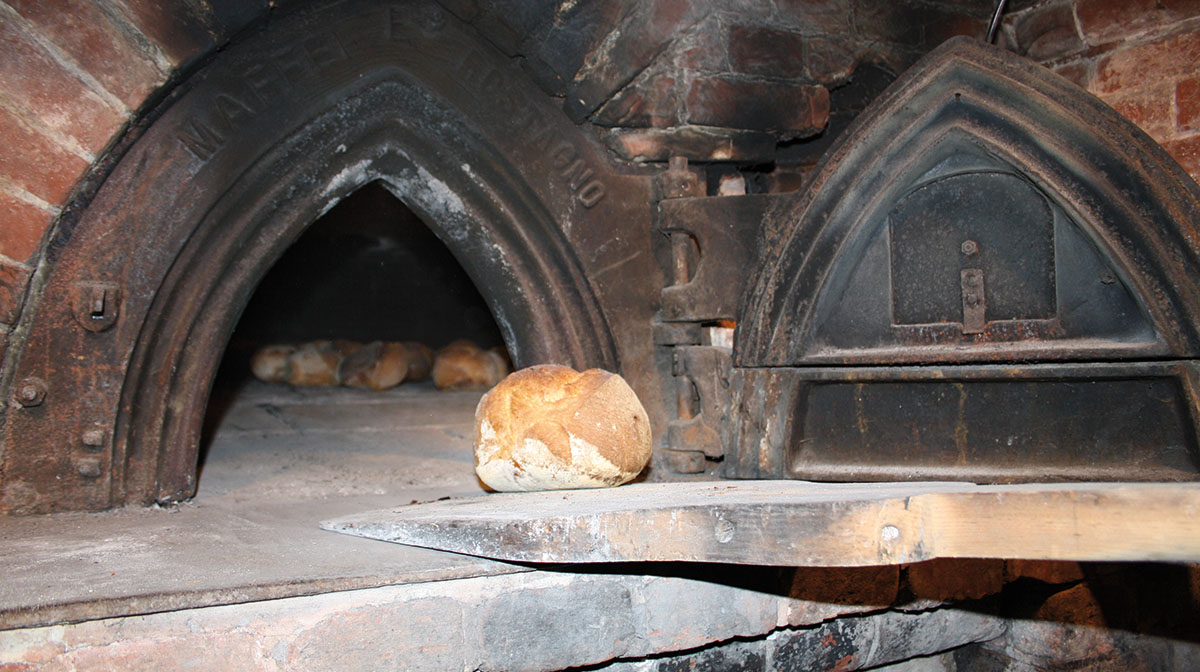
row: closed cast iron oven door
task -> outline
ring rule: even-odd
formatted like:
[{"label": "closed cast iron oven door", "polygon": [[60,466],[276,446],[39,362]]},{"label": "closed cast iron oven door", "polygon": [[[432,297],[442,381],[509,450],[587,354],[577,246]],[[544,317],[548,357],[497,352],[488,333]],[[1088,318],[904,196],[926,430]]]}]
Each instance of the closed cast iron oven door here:
[{"label": "closed cast iron oven door", "polygon": [[[795,478],[838,481],[936,479],[1000,482],[1059,480],[1191,480],[1197,477],[1197,251],[1194,243],[1200,218],[1196,183],[1147,136],[1090,95],[1035,65],[984,44],[957,38],[927,56],[881,95],[827,153],[800,195],[664,200],[659,224],[685,272],[664,293],[662,339],[674,341],[679,414],[670,427],[668,454],[679,472],[714,471],[737,478]],[[737,321],[731,350],[686,335],[687,324]],[[754,268],[739,285],[728,268]]]}]

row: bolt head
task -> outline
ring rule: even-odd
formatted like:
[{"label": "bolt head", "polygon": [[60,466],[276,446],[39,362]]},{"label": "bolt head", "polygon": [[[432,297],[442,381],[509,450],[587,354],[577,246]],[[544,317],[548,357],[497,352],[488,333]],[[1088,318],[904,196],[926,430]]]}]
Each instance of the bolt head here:
[{"label": "bolt head", "polygon": [[85,458],[77,462],[76,465],[79,475],[85,478],[92,479],[99,478],[102,474],[101,461],[97,458]]},{"label": "bolt head", "polygon": [[105,441],[105,432],[103,428],[97,427],[92,427],[84,431],[81,438],[83,445],[91,447],[102,447]]},{"label": "bolt head", "polygon": [[969,256],[978,252],[979,250],[978,244],[973,240],[966,240],[961,245],[961,252],[965,255]]},{"label": "bolt head", "polygon": [[40,405],[45,399],[47,392],[45,383],[34,377],[23,379],[16,387],[14,394],[18,403],[25,407],[32,407]]}]

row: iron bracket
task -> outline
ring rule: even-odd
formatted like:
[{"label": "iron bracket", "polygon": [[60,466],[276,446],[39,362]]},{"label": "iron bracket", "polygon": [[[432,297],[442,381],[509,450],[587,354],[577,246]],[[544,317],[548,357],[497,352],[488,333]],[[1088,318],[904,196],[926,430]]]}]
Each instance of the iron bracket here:
[{"label": "iron bracket", "polygon": [[[779,196],[773,195],[755,195],[669,199],[659,203],[658,229],[670,242],[673,261],[676,267],[675,283],[662,291],[662,319],[667,322],[734,320],[750,270],[757,267],[760,224],[767,209]],[[694,245],[692,253],[688,254],[688,245]]]}]

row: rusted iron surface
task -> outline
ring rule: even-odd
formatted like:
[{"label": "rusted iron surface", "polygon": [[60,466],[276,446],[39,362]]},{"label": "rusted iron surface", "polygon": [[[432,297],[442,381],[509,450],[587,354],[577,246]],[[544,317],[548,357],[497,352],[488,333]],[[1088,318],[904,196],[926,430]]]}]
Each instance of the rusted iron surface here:
[{"label": "rusted iron surface", "polygon": [[53,235],[26,308],[7,348],[4,385],[10,399],[24,379],[40,378],[47,388],[39,404],[13,405],[5,425],[0,511],[96,510],[119,504],[180,500],[194,492],[199,433],[209,386],[233,325],[259,279],[302,230],[339,199],[377,179],[423,218],[468,269],[492,310],[518,366],[547,362],[621,370],[647,407],[659,435],[665,422],[654,360],[652,319],[663,283],[650,238],[651,177],[618,172],[597,142],[585,134],[515,66],[433,2],[402,8],[367,1],[297,6],[274,14],[270,25],[223,51],[169,95],[122,154],[90,203],[74,205]]},{"label": "rusted iron surface", "polygon": [[[695,249],[685,274],[675,276],[675,283],[663,290],[661,316],[665,322],[731,320],[737,317],[738,303],[758,264],[757,241],[764,210],[785,197],[759,194],[755,195],[673,199],[661,201],[657,228],[669,236],[674,249],[677,240],[694,241]],[[685,250],[674,254],[675,259],[688,256]]]},{"label": "rusted iron surface", "polygon": [[604,490],[503,494],[380,510],[327,521],[322,527],[342,533],[510,561],[559,562],[691,561],[764,565],[845,567],[912,563],[937,558],[1010,558],[1060,560],[1145,560],[1191,562],[1200,561],[1200,484],[1104,484],[981,486],[949,483],[829,484],[792,481],[639,484]]},{"label": "rusted iron surface", "polygon": [[911,479],[919,475],[931,478],[986,482],[1081,480],[1200,480],[1200,441],[1195,422],[1198,399],[1195,362],[1167,362],[915,367],[783,367],[734,370],[730,396],[739,413],[723,426],[726,449],[725,476],[741,478],[795,478],[842,481]]},{"label": "rusted iron surface", "polygon": [[725,452],[722,431],[730,401],[731,373],[730,351],[726,348],[707,346],[681,346],[675,348],[673,372],[678,389],[677,418],[669,422],[666,447],[677,471],[684,473],[698,473],[710,468],[710,462],[721,459]]}]

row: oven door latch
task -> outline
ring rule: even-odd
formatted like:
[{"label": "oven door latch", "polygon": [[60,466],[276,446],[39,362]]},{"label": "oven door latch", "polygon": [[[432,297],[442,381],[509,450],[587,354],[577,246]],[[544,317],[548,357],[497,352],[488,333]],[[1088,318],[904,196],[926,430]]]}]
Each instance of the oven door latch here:
[{"label": "oven door latch", "polygon": [[72,304],[73,314],[76,320],[85,330],[98,333],[110,329],[118,318],[121,292],[118,285],[112,282],[96,281],[80,281],[73,288]]}]

